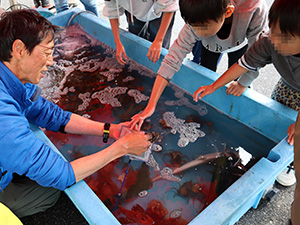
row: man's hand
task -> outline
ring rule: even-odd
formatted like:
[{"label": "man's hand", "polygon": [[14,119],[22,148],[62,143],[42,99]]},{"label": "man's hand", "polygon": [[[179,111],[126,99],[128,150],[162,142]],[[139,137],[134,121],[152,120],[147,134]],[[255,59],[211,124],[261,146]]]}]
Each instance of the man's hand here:
[{"label": "man's hand", "polygon": [[119,138],[122,126],[126,127],[130,127],[131,126],[131,122],[129,120],[128,122],[124,122],[117,124],[111,124],[110,132],[109,137],[114,139],[117,140]]},{"label": "man's hand", "polygon": [[126,152],[126,154],[130,153],[131,154],[140,155],[147,150],[147,149],[151,144],[152,143],[148,140],[153,136],[150,137],[147,133],[146,135],[145,132],[137,131],[133,131],[133,132],[126,135],[116,141],[119,144],[124,147],[124,149]]},{"label": "man's hand", "polygon": [[230,95],[236,96],[240,97],[239,96],[248,88],[242,85],[237,81],[235,81],[231,83],[228,87],[226,91],[227,95],[232,94]]}]

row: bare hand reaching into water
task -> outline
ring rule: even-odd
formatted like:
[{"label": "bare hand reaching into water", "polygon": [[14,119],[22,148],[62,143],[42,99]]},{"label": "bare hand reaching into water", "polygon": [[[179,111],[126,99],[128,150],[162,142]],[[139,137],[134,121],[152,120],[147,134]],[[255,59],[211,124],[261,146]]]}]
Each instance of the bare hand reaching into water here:
[{"label": "bare hand reaching into water", "polygon": [[152,137],[152,135],[146,133],[141,131],[135,131],[133,132],[128,134],[117,140],[116,143],[122,146],[126,152],[124,153],[126,154],[130,153],[131,154],[140,155],[147,150],[147,149],[151,144],[151,142],[149,141]]},{"label": "bare hand reaching into water", "polygon": [[135,115],[130,119],[132,119],[131,121],[131,125],[130,127],[131,129],[140,130],[145,119],[149,117],[154,113],[155,109],[156,108],[146,107],[142,112]]},{"label": "bare hand reaching into water", "polygon": [[147,54],[148,59],[154,63],[159,60],[160,55],[162,47],[162,41],[154,41],[151,45]]},{"label": "bare hand reaching into water", "polygon": [[207,95],[209,95],[213,93],[216,89],[214,87],[212,83],[211,85],[203,86],[202,86],[194,92],[193,96],[193,100],[196,102],[198,102],[198,99],[200,99]]},{"label": "bare hand reaching into water", "polygon": [[119,43],[116,47],[116,58],[117,60],[121,65],[125,65],[126,63],[126,61],[124,61],[128,59],[123,45],[121,44],[123,43]]}]

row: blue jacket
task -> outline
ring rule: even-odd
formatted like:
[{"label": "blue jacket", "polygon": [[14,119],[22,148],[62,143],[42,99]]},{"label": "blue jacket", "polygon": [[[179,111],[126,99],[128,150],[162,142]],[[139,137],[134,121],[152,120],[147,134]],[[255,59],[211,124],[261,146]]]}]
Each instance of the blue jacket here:
[{"label": "blue jacket", "polygon": [[41,97],[40,94],[40,88],[35,85],[27,83],[24,86],[19,79],[0,61],[0,180],[0,192],[11,182],[13,173],[26,176],[43,186],[50,186],[62,190],[75,183],[75,176],[70,163],[65,161],[63,158],[42,141],[36,137],[34,133],[30,130],[29,123],[54,131],[58,131],[61,126],[65,126],[70,119],[71,113],[64,111],[56,105]]}]

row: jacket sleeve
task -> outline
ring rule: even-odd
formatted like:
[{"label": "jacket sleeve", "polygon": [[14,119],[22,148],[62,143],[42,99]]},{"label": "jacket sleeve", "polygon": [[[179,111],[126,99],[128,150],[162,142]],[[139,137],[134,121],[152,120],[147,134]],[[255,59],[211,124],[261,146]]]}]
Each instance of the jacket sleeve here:
[{"label": "jacket sleeve", "polygon": [[171,80],[174,74],[179,71],[183,61],[187,54],[191,52],[197,40],[200,40],[189,25],[184,25],[179,34],[177,39],[175,40],[164,59],[157,73],[168,81]]},{"label": "jacket sleeve", "polygon": [[71,112],[65,111],[55,104],[49,101],[42,97],[40,97],[37,99],[38,100],[33,102],[32,106],[25,111],[25,115],[29,122],[46,129],[49,130],[54,131],[58,131],[61,126],[65,126],[69,121],[70,120]]},{"label": "jacket sleeve", "polygon": [[253,14],[253,15],[248,28],[247,31],[246,35],[248,40],[248,44],[250,48],[251,47],[259,37],[259,35],[263,30],[267,30],[268,28],[268,23],[267,25],[268,19],[268,13],[267,6],[265,2],[266,1],[261,1],[261,3],[260,7],[257,7],[257,8]]},{"label": "jacket sleeve", "polygon": [[13,101],[6,99],[5,104],[1,104],[0,100],[1,109],[0,122],[1,126],[0,141],[0,159],[2,167],[9,172],[16,173],[20,175],[25,175],[43,186],[49,186],[62,190],[75,183],[75,177],[74,172],[70,163],[65,161],[60,155],[55,152],[47,145],[42,141],[36,137],[34,133],[30,130],[28,121],[23,114],[18,111],[17,106]]},{"label": "jacket sleeve", "polygon": [[[124,14],[125,10],[121,6],[117,5],[117,1],[115,0],[111,0],[109,1],[105,1],[105,5],[103,9],[103,15],[109,18],[110,19],[116,19],[120,17],[120,16]],[[119,0],[121,1],[123,0]]]},{"label": "jacket sleeve", "polygon": [[159,0],[155,1],[154,7],[152,8],[154,8],[154,12],[157,14],[159,14],[159,12],[174,12],[178,10],[179,9],[179,5],[178,0]]},{"label": "jacket sleeve", "polygon": [[271,49],[272,47],[270,42],[268,39],[268,33],[264,32],[260,34],[259,38],[242,57],[238,60],[238,64],[244,68],[248,70],[248,72],[247,72],[241,76],[238,80],[238,82],[244,86],[249,86],[258,75],[258,69],[263,67],[268,64],[272,63],[271,54]]}]

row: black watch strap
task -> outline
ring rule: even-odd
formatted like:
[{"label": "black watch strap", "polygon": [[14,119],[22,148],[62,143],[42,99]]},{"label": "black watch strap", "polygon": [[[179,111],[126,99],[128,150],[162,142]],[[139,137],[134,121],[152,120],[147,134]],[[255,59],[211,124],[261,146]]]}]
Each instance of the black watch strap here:
[{"label": "black watch strap", "polygon": [[110,123],[105,123],[103,131],[103,142],[106,143],[107,143],[109,135]]}]

